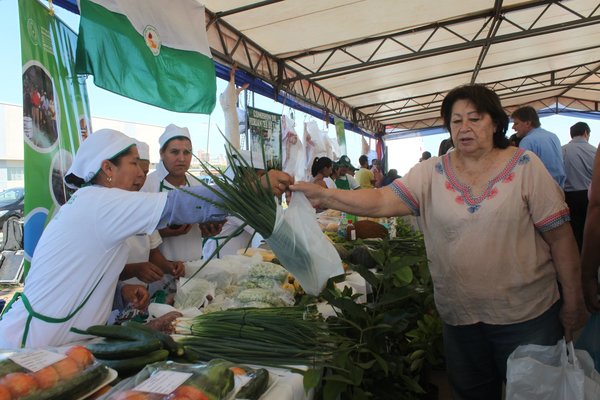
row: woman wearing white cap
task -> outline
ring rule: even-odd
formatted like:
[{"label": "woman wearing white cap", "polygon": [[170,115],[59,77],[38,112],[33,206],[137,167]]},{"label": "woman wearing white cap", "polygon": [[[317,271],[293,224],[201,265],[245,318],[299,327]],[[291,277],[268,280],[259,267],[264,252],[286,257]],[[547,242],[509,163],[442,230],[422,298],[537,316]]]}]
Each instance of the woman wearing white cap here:
[{"label": "woman wearing white cap", "polygon": [[[109,315],[117,282],[128,255],[127,238],[140,233],[150,234],[155,230],[168,224],[201,223],[223,218],[224,211],[182,191],[176,190],[165,193],[140,193],[135,191],[143,176],[138,160],[139,156],[134,140],[117,131],[107,129],[97,131],[82,143],[64,180],[70,187],[81,187],[57,213],[47,226],[36,247],[22,296],[0,320],[0,348],[56,346],[82,339],[81,335],[72,332],[71,328],[85,329],[91,325],[105,323]],[[274,194],[280,194],[292,180],[285,173],[269,173]],[[203,187],[197,187],[189,190],[218,202],[212,191]]]},{"label": "woman wearing white cap", "polygon": [[[164,133],[159,137],[160,153],[161,160],[155,171],[149,174],[142,190],[146,192],[167,192],[180,187],[189,187],[202,185],[197,178],[187,174],[192,159],[192,145],[189,130],[170,123],[165,129]],[[196,224],[185,224],[178,226],[169,226],[159,230],[164,242],[160,246],[160,251],[169,260],[190,261],[202,258],[202,244],[203,236],[215,235],[218,231],[200,230],[211,226],[200,226]]]}]

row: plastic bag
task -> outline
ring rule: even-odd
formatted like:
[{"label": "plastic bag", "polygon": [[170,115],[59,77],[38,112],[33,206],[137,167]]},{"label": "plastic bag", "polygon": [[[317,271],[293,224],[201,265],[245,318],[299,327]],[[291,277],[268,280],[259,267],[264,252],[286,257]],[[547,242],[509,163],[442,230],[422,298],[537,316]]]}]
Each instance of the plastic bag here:
[{"label": "plastic bag", "polygon": [[600,375],[595,371],[592,360],[587,352],[580,350],[575,350],[571,341],[567,346],[562,338],[555,346],[528,345],[520,346],[508,357],[507,367],[506,400],[513,400],[591,400],[600,398]]},{"label": "plastic bag", "polygon": [[316,212],[302,193],[296,191],[289,207],[285,210],[278,206],[275,225],[271,236],[266,241],[281,262],[282,266],[290,272],[300,283],[306,293],[318,295],[324,287],[329,278],[344,273],[341,260],[332,243],[325,237],[316,220]]},{"label": "plastic bag", "polygon": [[594,364],[596,371],[600,372],[600,313],[597,312],[592,314],[576,342],[575,347],[578,349],[584,350],[588,352],[594,361]]},{"label": "plastic bag", "polygon": [[0,398],[16,400],[21,399],[35,399],[40,398],[52,400],[78,398],[86,397],[118,377],[116,373],[97,361],[89,350],[82,346],[75,346],[56,348],[5,350],[0,351]]},{"label": "plastic bag", "polygon": [[200,308],[207,305],[215,296],[216,283],[200,278],[194,277],[196,278],[181,278],[177,284],[177,291],[174,300],[174,306],[179,309],[183,309],[193,307]]},{"label": "plastic bag", "polygon": [[267,370],[254,368],[218,359],[214,359],[205,364],[184,364],[167,361],[155,363],[148,365],[136,375],[121,381],[104,395],[103,399],[111,400],[124,399],[168,400],[173,399],[212,399],[216,400],[237,398],[234,394],[242,390],[247,383],[253,381],[254,386],[261,386],[260,390],[255,390],[254,394],[258,396],[267,389],[269,382],[269,374]]}]

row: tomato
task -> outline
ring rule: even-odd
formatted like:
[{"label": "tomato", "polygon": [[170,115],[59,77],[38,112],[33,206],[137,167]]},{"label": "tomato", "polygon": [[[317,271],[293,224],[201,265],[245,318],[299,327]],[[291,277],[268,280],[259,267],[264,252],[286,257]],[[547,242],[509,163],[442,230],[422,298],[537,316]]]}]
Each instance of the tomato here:
[{"label": "tomato", "polygon": [[14,372],[6,375],[0,382],[2,384],[8,388],[12,396],[16,398],[24,397],[36,391],[38,387],[36,382],[33,377],[26,373],[18,372]]},{"label": "tomato", "polygon": [[76,361],[71,358],[67,357],[51,365],[56,370],[59,375],[61,380],[63,381],[71,379],[79,373],[79,366]]},{"label": "tomato", "polygon": [[173,394],[177,399],[181,400],[185,400],[185,398],[189,398],[189,400],[209,400],[208,396],[201,390],[189,385],[182,385],[175,390]]},{"label": "tomato", "polygon": [[12,398],[11,392],[7,386],[0,384],[0,400],[11,400]]},{"label": "tomato", "polygon": [[153,398],[152,395],[147,393],[133,390],[129,390],[118,394],[115,398],[111,397],[112,399],[117,400],[149,400]]},{"label": "tomato", "polygon": [[66,353],[66,355],[76,361],[78,365],[81,370],[85,369],[88,366],[95,360],[92,354],[88,349],[83,346],[72,346]]},{"label": "tomato", "polygon": [[48,366],[36,372],[31,374],[36,381],[40,389],[47,389],[51,388],[57,384],[60,379],[60,376],[56,370],[56,369],[51,366]]},{"label": "tomato", "polygon": [[229,368],[233,373],[235,376],[244,375],[246,374],[246,372],[243,368],[234,366]]}]

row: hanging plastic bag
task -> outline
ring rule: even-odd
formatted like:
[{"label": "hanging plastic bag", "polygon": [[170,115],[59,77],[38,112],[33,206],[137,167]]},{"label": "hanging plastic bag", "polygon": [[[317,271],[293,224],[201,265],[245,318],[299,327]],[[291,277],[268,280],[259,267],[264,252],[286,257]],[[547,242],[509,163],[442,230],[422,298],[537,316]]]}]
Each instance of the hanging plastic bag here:
[{"label": "hanging plastic bag", "polygon": [[587,323],[581,333],[575,345],[576,348],[587,351],[594,361],[594,365],[597,372],[600,372],[600,313],[596,312],[591,315]]},{"label": "hanging plastic bag", "polygon": [[266,241],[281,262],[282,266],[296,278],[306,293],[318,295],[324,287],[327,281],[331,277],[343,274],[342,262],[332,243],[325,237],[316,220],[316,212],[304,195],[299,192],[295,192],[289,207],[285,210],[278,206],[275,224],[272,235]]},{"label": "hanging plastic bag", "polygon": [[520,346],[508,357],[507,367],[506,400],[591,400],[600,398],[600,375],[595,371],[592,360],[587,352],[580,350],[575,350],[571,341],[568,346],[562,338],[555,346],[528,345]]}]

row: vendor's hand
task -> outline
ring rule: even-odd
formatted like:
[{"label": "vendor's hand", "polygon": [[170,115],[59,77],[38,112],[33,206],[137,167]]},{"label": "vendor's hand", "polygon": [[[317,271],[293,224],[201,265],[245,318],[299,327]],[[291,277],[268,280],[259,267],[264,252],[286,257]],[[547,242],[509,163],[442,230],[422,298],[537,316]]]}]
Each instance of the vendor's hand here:
[{"label": "vendor's hand", "polygon": [[600,311],[600,302],[598,299],[599,292],[599,288],[598,281],[592,277],[588,279],[584,277],[582,284],[582,287],[585,299],[586,306],[589,312],[593,313]]},{"label": "vendor's hand", "polygon": [[169,333],[174,333],[175,331],[174,323],[177,318],[182,317],[181,313],[174,311],[170,312],[162,316],[148,322],[146,325],[151,328],[162,332]]},{"label": "vendor's hand", "polygon": [[189,232],[192,226],[191,224],[183,224],[185,225],[175,226],[169,226],[165,228],[160,229],[159,232],[162,238],[169,237],[183,235]]},{"label": "vendor's hand", "polygon": [[567,304],[566,302],[562,305],[559,316],[562,325],[564,329],[564,334],[566,342],[572,341],[574,333],[583,328],[586,323],[589,316],[586,310],[583,299],[576,304]]},{"label": "vendor's hand", "polygon": [[141,310],[145,310],[147,307],[150,299],[149,294],[147,290],[144,286],[140,285],[136,285],[126,284],[121,288],[121,293],[125,302],[130,304],[134,308]]},{"label": "vendor's hand", "polygon": [[161,280],[164,274],[161,268],[150,262],[146,262],[142,263],[138,263],[134,272],[134,276],[141,280],[142,282],[149,283],[155,282]]},{"label": "vendor's hand", "polygon": [[[284,172],[276,170],[270,170],[267,174],[261,177],[261,182],[264,188],[269,188],[269,182],[274,194],[279,197],[285,192],[289,192],[289,186],[294,183],[294,178],[288,174]],[[268,182],[266,176],[268,175],[269,179]]]},{"label": "vendor's hand", "polygon": [[185,276],[185,266],[183,262],[181,261],[174,261],[172,262],[171,263],[171,270],[170,272],[173,277],[177,279],[178,278]]},{"label": "vendor's hand", "polygon": [[203,223],[199,224],[200,229],[202,234],[202,237],[210,237],[219,235],[222,229],[225,222],[226,221],[221,221],[217,222],[213,222]]},{"label": "vendor's hand", "polygon": [[302,192],[310,202],[314,208],[328,208],[324,203],[326,193],[328,189],[326,189],[319,185],[313,183],[303,182],[298,182],[290,186],[291,192]]}]

